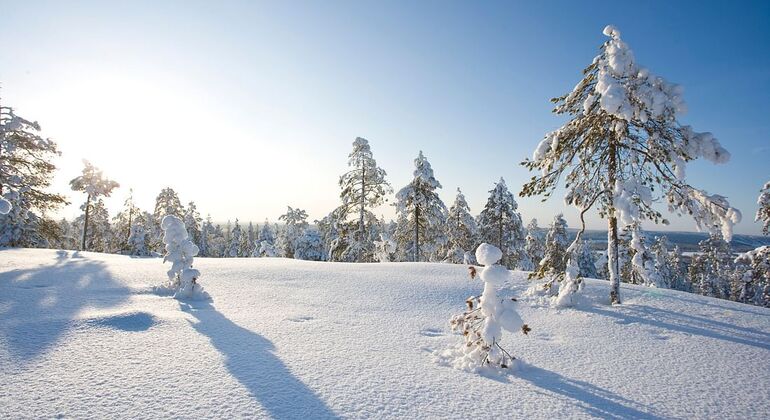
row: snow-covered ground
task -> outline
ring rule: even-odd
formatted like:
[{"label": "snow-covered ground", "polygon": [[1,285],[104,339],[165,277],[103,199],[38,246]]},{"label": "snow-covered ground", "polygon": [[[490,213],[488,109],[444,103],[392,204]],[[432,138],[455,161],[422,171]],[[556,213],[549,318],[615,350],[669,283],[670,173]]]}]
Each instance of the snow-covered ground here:
[{"label": "snow-covered ground", "polygon": [[[511,375],[495,377],[455,370],[437,363],[433,352],[454,346],[462,340],[448,331],[448,318],[463,311],[465,298],[481,292],[481,282],[469,280],[466,266],[438,264],[360,264],[318,263],[281,259],[195,259],[212,302],[183,303],[153,293],[151,286],[167,279],[161,260],[54,250],[1,250],[0,255],[0,418],[230,418],[234,417],[317,418],[582,418],[768,418],[770,414],[770,310],[673,291],[622,285],[623,306],[606,306],[607,282],[587,281],[587,303],[578,309],[558,310],[536,304],[534,298],[522,300],[517,308],[533,330],[529,335],[507,335],[504,345],[527,363]],[[521,296],[528,285],[524,273],[515,273],[511,293]]]}]

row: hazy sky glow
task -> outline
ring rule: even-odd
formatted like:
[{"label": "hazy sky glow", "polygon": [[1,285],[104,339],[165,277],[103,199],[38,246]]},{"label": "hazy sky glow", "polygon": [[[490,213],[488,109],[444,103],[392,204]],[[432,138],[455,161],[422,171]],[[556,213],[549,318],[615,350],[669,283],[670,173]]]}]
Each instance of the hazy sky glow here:
[{"label": "hazy sky glow", "polygon": [[[694,185],[726,196],[745,214],[738,233],[758,233],[760,229],[753,221],[757,192],[770,175],[770,2],[565,2],[558,4],[499,2],[272,2],[76,2],[0,1],[0,38],[5,40],[0,58],[0,100],[28,118],[37,119],[62,150],[55,188],[69,193],[73,204],[61,212],[70,218],[83,198],[69,191],[68,181],[80,172],[82,157],[90,160],[123,186],[108,203],[114,214],[132,186],[139,206],[149,211],[162,187],[170,186],[216,220],[276,220],[288,205],[306,209],[315,220],[339,205],[337,178],[346,170],[347,156],[356,135],[370,139],[375,156],[396,190],[411,179],[412,160],[422,148],[444,187],[441,196],[449,205],[458,186],[462,188],[474,213],[480,210],[493,183],[502,175],[515,193],[530,175],[518,163],[530,154],[544,134],[564,122],[553,114],[548,99],[570,91],[605,39],[600,32],[607,23],[617,25],[640,63],[672,82],[683,84],[689,112],[682,121],[701,131],[712,131],[733,155],[731,163],[717,167],[705,162],[689,165],[688,178]],[[577,211],[563,208],[560,195],[541,205],[539,199],[518,199],[524,219],[537,218],[543,226],[560,210],[575,227]],[[674,219],[669,229],[693,230],[691,221]],[[592,220],[590,227],[604,227],[603,222]]]}]

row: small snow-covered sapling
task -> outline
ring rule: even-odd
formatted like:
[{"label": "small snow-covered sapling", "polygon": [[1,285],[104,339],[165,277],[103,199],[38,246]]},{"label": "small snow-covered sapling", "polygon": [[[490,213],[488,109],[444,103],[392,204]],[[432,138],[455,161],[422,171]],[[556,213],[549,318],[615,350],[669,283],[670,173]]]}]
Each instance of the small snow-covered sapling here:
[{"label": "small snow-covered sapling", "polygon": [[[484,283],[484,289],[482,295],[469,298],[466,302],[468,308],[463,314],[453,317],[450,321],[452,329],[463,333],[464,343],[462,350],[463,365],[468,364],[478,366],[490,365],[507,368],[515,358],[499,344],[501,339],[503,329],[512,332],[520,331],[526,335],[531,329],[524,323],[514,307],[516,298],[498,298],[497,289],[504,284],[509,277],[509,271],[498,263],[502,257],[502,253],[500,249],[492,245],[483,243],[477,249],[475,254],[477,261],[485,266],[478,274]],[[470,270],[471,278],[475,277],[476,271],[472,266]]]},{"label": "small snow-covered sapling", "polygon": [[184,224],[180,218],[172,215],[167,215],[162,219],[161,226],[164,232],[163,240],[166,252],[164,262],[171,262],[172,266],[167,272],[169,280],[168,287],[174,291],[174,297],[190,298],[197,295],[206,296],[201,286],[197,284],[197,280],[200,276],[199,270],[192,268],[193,259],[199,252],[198,247],[188,239],[188,234]]}]

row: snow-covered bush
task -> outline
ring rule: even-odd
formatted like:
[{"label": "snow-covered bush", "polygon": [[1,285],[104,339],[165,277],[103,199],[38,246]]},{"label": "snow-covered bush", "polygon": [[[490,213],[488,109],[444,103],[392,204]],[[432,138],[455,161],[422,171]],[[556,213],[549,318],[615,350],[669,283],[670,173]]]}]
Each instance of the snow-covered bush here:
[{"label": "snow-covered bush", "polygon": [[163,263],[170,262],[172,266],[167,273],[169,281],[164,288],[173,292],[175,298],[196,299],[206,299],[210,297],[197,282],[201,275],[199,270],[192,268],[194,258],[200,249],[190,241],[183,220],[176,216],[168,215],[161,220],[161,227],[164,231],[163,240],[166,252]]},{"label": "snow-covered bush", "polygon": [[500,345],[503,329],[512,332],[520,331],[526,335],[531,329],[524,323],[515,308],[515,299],[498,297],[498,290],[510,277],[509,271],[498,263],[503,255],[501,249],[483,242],[477,249],[475,256],[478,262],[485,266],[480,273],[480,278],[485,283],[482,295],[469,298],[466,302],[468,308],[464,313],[453,317],[450,321],[451,329],[463,333],[464,341],[457,349],[444,353],[444,356],[454,357],[453,366],[465,370],[474,370],[486,366],[505,368],[510,367],[515,358]]}]

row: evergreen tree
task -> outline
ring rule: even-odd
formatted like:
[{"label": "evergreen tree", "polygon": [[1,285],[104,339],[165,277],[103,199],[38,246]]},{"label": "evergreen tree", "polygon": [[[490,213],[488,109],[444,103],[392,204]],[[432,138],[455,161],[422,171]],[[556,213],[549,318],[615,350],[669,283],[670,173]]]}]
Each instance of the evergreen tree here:
[{"label": "evergreen tree", "polygon": [[738,276],[740,283],[735,300],[741,302],[770,307],[770,246],[762,246],[740,255],[735,261],[739,265]]},{"label": "evergreen tree", "polygon": [[448,240],[448,251],[446,252],[445,261],[450,263],[461,264],[467,262],[466,253],[471,253],[475,246],[478,240],[478,227],[474,218],[470,213],[470,209],[460,189],[458,188],[455,200],[448,212],[445,230],[445,234]]},{"label": "evergreen tree", "polygon": [[81,245],[81,250],[87,250],[87,240],[89,232],[89,218],[92,207],[92,200],[100,201],[100,197],[109,197],[113,189],[119,187],[118,183],[108,179],[103,175],[102,171],[95,167],[89,161],[83,160],[84,168],[81,175],[75,178],[70,181],[71,188],[75,191],[83,192],[87,194],[87,200],[81,208],[84,212]]},{"label": "evergreen tree", "polygon": [[[0,106],[0,227],[12,221],[2,216],[9,214],[13,205],[24,205],[16,214],[16,221],[36,221],[41,218],[37,214],[27,215],[26,212],[37,212],[41,214],[54,210],[67,203],[64,196],[46,191],[51,183],[56,166],[51,161],[60,154],[55,142],[39,135],[41,129],[39,124],[25,119],[15,114],[13,108]],[[20,232],[37,228],[34,226],[18,226]],[[0,245],[20,246],[19,243],[7,242],[0,242]],[[24,236],[20,236],[18,241],[24,241]]]},{"label": "evergreen tree", "polygon": [[541,278],[546,277],[550,279],[546,284],[546,288],[550,290],[554,280],[560,280],[558,274],[565,272],[567,261],[567,249],[569,245],[569,240],[567,234],[567,223],[562,214],[558,214],[554,218],[546,235],[544,256],[538,266],[535,276]]},{"label": "evergreen tree", "polygon": [[156,198],[156,202],[153,214],[159,226],[164,216],[169,215],[177,216],[177,218],[184,219],[185,212],[177,193],[172,188],[168,187],[162,190]]},{"label": "evergreen tree", "polygon": [[194,202],[190,201],[184,213],[183,219],[190,239],[194,244],[201,244],[201,227],[202,219]]},{"label": "evergreen tree", "polygon": [[672,256],[669,250],[670,244],[666,236],[658,236],[650,248],[650,252],[654,262],[654,269],[659,280],[657,287],[672,288],[677,280],[677,275],[678,266],[674,265],[679,263],[674,261],[679,258]]},{"label": "evergreen tree", "polygon": [[241,240],[242,232],[240,227],[238,218],[236,218],[234,225],[230,231],[230,238],[227,250],[226,256],[231,258],[238,257],[242,256],[240,252],[241,248]]},{"label": "evergreen tree", "polygon": [[149,239],[146,230],[146,226],[151,223],[152,215],[146,212],[143,213],[139,212],[136,215],[131,225],[131,231],[127,242],[129,255],[142,256],[150,255],[149,245]]},{"label": "evergreen tree", "polygon": [[395,239],[402,254],[413,261],[422,261],[432,259],[443,236],[443,225],[445,221],[446,207],[435,191],[442,186],[435,178],[430,164],[420,151],[414,162],[415,167],[413,180],[396,194],[396,210],[398,217]]},{"label": "evergreen tree", "polygon": [[349,156],[348,164],[351,170],[340,177],[339,184],[342,190],[340,196],[342,203],[337,214],[341,220],[345,221],[351,216],[356,216],[356,228],[351,227],[345,230],[346,235],[343,241],[349,249],[340,251],[350,260],[359,262],[372,261],[374,237],[371,236],[371,225],[377,223],[376,216],[372,213],[371,209],[383,204],[385,195],[391,193],[392,189],[385,179],[386,173],[382,168],[378,167],[370,148],[368,140],[358,137],[353,143],[353,149]]},{"label": "evergreen tree", "polygon": [[766,182],[763,187],[758,198],[757,203],[759,207],[756,214],[755,221],[759,221],[763,222],[763,234],[766,235],[770,234],[770,182]]},{"label": "evergreen tree", "polygon": [[[90,211],[76,218],[75,222],[81,233],[81,238],[85,238],[85,243],[81,242],[81,249],[107,253],[115,251],[111,247],[113,240],[113,234],[109,220],[109,215],[102,199],[99,198],[90,202]],[[88,220],[88,235],[84,234],[86,227],[86,220]],[[85,208],[86,204],[84,204],[81,209]]]},{"label": "evergreen tree", "polygon": [[645,219],[666,223],[661,214],[653,208],[653,192],[662,194],[671,211],[692,216],[699,227],[713,231],[721,230],[726,238],[730,238],[732,226],[740,220],[740,212],[730,207],[725,197],[708,194],[689,185],[685,179],[686,162],[702,157],[716,163],[726,162],[730,155],[710,133],[696,133],[691,127],[678,124],[677,117],[684,109],[682,90],[636,64],[631,49],[620,39],[620,31],[609,25],[603,32],[609,39],[601,47],[601,52],[584,71],[584,76],[571,93],[554,99],[556,113],[573,117],[563,126],[545,136],[531,158],[522,163],[530,170],[541,172],[524,185],[521,196],[544,195],[549,198],[563,178],[567,190],[565,201],[581,210],[581,219],[586,212],[597,204],[600,216],[608,219],[608,257],[611,303],[620,303],[618,252],[618,219],[627,224]]},{"label": "evergreen tree", "polygon": [[649,286],[662,287],[666,286],[665,281],[661,276],[659,271],[660,263],[650,249],[651,247],[639,223],[634,223],[629,225],[632,238],[629,244],[630,245],[631,265],[629,282],[633,284],[640,284]]},{"label": "evergreen tree", "polygon": [[668,264],[672,271],[672,275],[670,283],[670,287],[677,290],[692,292],[692,286],[688,277],[686,265],[684,264],[681,251],[678,245],[674,245],[673,251],[669,253],[669,259]]},{"label": "evergreen tree", "polygon": [[266,219],[259,233],[258,244],[253,255],[260,257],[276,257],[278,254],[275,248],[275,234],[268,220]]},{"label": "evergreen tree", "polygon": [[580,272],[580,277],[587,278],[599,278],[599,276],[596,267],[596,259],[593,253],[590,241],[580,241],[578,250],[576,252],[578,260],[578,265]]},{"label": "evergreen tree", "polygon": [[202,223],[201,227],[199,247],[199,255],[202,257],[209,257],[213,256],[211,246],[211,237],[213,233],[214,229],[211,218],[208,214],[206,220]]},{"label": "evergreen tree", "polygon": [[321,238],[320,233],[315,227],[307,227],[297,241],[294,253],[294,258],[302,260],[319,261],[324,261],[324,255],[323,244]]},{"label": "evergreen tree", "polygon": [[526,229],[528,235],[525,237],[524,252],[528,258],[527,258],[531,264],[531,268],[524,267],[522,264],[521,269],[525,271],[533,271],[538,267],[544,256],[545,250],[544,241],[541,233],[538,227],[537,220],[533,218],[528,225]]},{"label": "evergreen tree", "polygon": [[278,218],[286,223],[279,237],[280,241],[279,252],[284,256],[288,258],[294,258],[295,249],[300,238],[308,226],[307,219],[308,216],[305,210],[297,209],[287,206],[287,212]]},{"label": "evergreen tree", "polygon": [[719,233],[715,233],[699,243],[700,253],[692,258],[692,262],[689,269],[690,281],[697,292],[705,296],[717,297],[727,299],[729,296],[730,285],[727,280],[732,270],[732,255],[729,244],[725,241]]},{"label": "evergreen tree", "polygon": [[124,207],[113,219],[113,225],[114,241],[112,248],[117,251],[123,252],[129,250],[129,240],[132,230],[132,225],[139,210],[136,206],[133,199],[133,190],[129,188],[129,194],[124,203]]},{"label": "evergreen tree", "polygon": [[481,241],[494,245],[503,251],[501,264],[510,268],[516,267],[524,254],[525,236],[521,216],[517,211],[518,205],[513,196],[509,191],[502,177],[493,189],[489,191],[490,195],[484,208],[480,213],[478,222],[480,231]]}]

